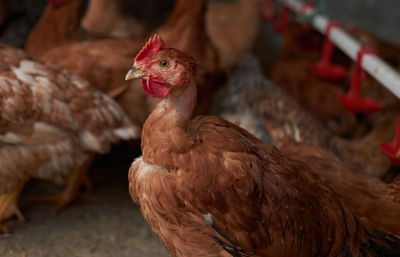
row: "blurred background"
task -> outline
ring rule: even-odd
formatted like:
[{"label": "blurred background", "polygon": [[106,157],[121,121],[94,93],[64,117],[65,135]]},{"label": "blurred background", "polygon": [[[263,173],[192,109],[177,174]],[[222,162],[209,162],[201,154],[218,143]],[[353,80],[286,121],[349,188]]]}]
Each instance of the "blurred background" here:
[{"label": "blurred background", "polygon": [[[353,25],[358,28],[367,30],[373,33],[380,38],[395,44],[400,45],[400,33],[398,33],[398,27],[400,23],[400,3],[396,0],[354,0],[350,1],[342,0],[326,0],[328,6],[327,13],[331,18],[339,21],[348,26]],[[0,42],[22,47],[25,39],[31,29],[39,18],[46,5],[46,1],[42,0],[1,0],[8,8],[7,12],[10,13],[10,19],[2,30]],[[127,12],[135,16],[143,19],[154,28],[161,24],[168,17],[168,13],[172,10],[174,4],[174,0],[146,0],[142,1],[134,0],[124,0],[125,5]],[[270,42],[274,45],[279,46],[280,39],[279,35],[272,30],[270,23],[264,23],[263,28],[263,40]],[[217,2],[227,2],[235,0],[209,0]],[[318,0],[312,0],[308,2],[318,3]],[[279,10],[279,5],[277,5],[275,10]],[[86,7],[88,1],[84,1]]]}]

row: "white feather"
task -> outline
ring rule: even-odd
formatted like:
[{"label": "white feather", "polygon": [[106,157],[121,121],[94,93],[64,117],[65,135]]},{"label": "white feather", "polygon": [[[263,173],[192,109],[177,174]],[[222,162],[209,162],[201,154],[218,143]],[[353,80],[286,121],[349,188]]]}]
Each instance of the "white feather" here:
[{"label": "white feather", "polygon": [[22,60],[20,63],[20,67],[19,69],[24,72],[36,75],[48,76],[48,72],[45,70],[43,66],[30,60]]},{"label": "white feather", "polygon": [[85,148],[96,152],[102,152],[102,144],[99,139],[90,132],[86,130],[85,130],[78,136],[80,137],[80,141]]},{"label": "white feather", "polygon": [[169,172],[163,167],[146,163],[142,158],[142,156],[137,158],[136,158],[133,164],[131,165],[137,165],[137,167],[138,167],[136,171],[137,177],[139,179],[144,179],[145,177],[153,172],[160,172],[158,171]]},{"label": "white feather", "polygon": [[124,140],[126,140],[138,137],[139,135],[139,129],[135,126],[133,127],[128,127],[116,129],[114,130],[114,134],[118,137]]},{"label": "white feather", "polygon": [[18,79],[25,83],[29,85],[32,85],[36,83],[36,80],[30,75],[24,72],[24,71],[19,68],[13,67],[11,67],[12,70]]},{"label": "white feather", "polygon": [[208,214],[203,214],[204,221],[205,221],[207,225],[212,226],[214,225],[214,221],[213,216],[211,213],[206,213]]}]

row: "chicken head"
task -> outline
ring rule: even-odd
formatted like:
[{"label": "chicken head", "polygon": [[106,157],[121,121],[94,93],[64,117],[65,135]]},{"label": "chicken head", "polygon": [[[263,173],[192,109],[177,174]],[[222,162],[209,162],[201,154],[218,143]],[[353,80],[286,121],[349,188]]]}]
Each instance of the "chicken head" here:
[{"label": "chicken head", "polygon": [[196,65],[194,59],[186,54],[178,50],[170,48],[165,48],[165,44],[159,35],[156,34],[151,38],[149,40],[136,57],[132,68],[128,72],[126,76],[126,80],[142,78],[143,89],[149,96],[157,98],[165,98],[170,92],[172,88],[184,88],[194,75],[196,70]]}]

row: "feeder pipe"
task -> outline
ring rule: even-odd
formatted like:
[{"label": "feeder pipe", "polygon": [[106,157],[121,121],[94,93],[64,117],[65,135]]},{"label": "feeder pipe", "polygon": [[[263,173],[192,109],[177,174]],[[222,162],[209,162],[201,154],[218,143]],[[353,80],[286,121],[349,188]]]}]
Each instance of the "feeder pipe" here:
[{"label": "feeder pipe", "polygon": [[[370,54],[365,54],[361,64],[365,71],[366,71],[379,82],[396,96],[400,99],[400,74],[397,72],[389,65],[376,55]],[[341,28],[335,27],[330,30],[330,41],[333,43],[354,61],[357,59],[357,54],[361,47],[361,44],[353,37]],[[316,14],[311,21],[311,25],[322,34],[325,34],[326,28],[330,21],[328,18],[319,14]],[[299,0],[279,0],[295,13],[301,13],[304,3]],[[302,15],[307,15],[313,12],[315,8],[311,7],[303,11]]]}]

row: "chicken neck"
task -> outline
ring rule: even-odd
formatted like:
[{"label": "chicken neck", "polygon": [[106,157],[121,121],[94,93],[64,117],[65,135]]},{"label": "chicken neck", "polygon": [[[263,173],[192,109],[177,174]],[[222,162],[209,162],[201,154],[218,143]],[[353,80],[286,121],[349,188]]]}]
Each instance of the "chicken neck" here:
[{"label": "chicken neck", "polygon": [[199,44],[199,42],[208,42],[209,40],[206,31],[205,19],[204,15],[207,7],[207,0],[177,0],[173,11],[165,25],[160,28],[158,32],[160,35],[170,47],[176,48],[182,51],[190,53],[197,59],[198,56],[194,56],[198,53],[204,53],[200,48],[204,47],[204,44]]},{"label": "chicken neck", "polygon": [[143,158],[146,162],[168,168],[172,165],[169,153],[183,153],[192,147],[194,143],[187,130],[196,103],[197,91],[197,87],[193,78],[184,88],[173,89],[169,95],[159,103],[157,105],[144,124],[142,132],[142,152]]},{"label": "chicken neck", "polygon": [[25,44],[25,50],[31,55],[35,57],[40,57],[51,49],[75,40],[80,26],[80,16],[82,8],[82,0],[70,0],[66,1],[63,1],[60,6],[55,7],[49,2],[43,14],[30,33]]},{"label": "chicken neck", "polygon": [[[117,20],[122,19],[123,15],[123,2],[120,0],[90,0],[87,10],[82,20],[82,27],[87,30],[93,33],[105,36],[110,33]],[[102,24],[99,26],[98,24]]]},{"label": "chicken neck", "polygon": [[121,0],[111,0],[113,1],[107,0],[90,0],[89,2],[89,6],[88,11],[94,14],[95,12],[98,16],[100,14],[104,14],[104,12],[110,11],[113,13],[119,14],[123,8],[123,4]]}]

